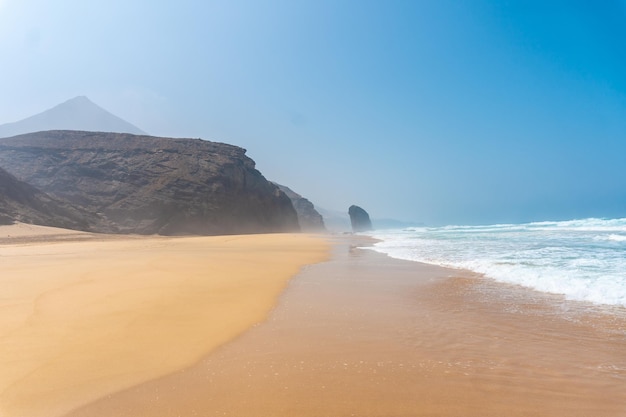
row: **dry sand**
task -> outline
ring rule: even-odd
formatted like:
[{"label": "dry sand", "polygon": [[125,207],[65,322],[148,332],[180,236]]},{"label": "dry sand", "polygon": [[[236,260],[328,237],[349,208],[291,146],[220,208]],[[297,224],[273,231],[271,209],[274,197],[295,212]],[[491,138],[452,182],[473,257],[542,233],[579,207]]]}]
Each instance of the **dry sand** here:
[{"label": "dry sand", "polygon": [[0,226],[0,417],[21,417],[58,416],[84,404],[110,394],[183,369],[197,362],[211,351],[265,318],[288,281],[305,265],[325,260],[328,253],[328,243],[322,239],[304,235],[262,235],[182,238],[104,236],[24,225]]},{"label": "dry sand", "polygon": [[381,416],[453,416],[457,417],[548,416],[626,417],[626,322],[623,308],[606,312],[581,303],[573,303],[517,287],[502,285],[469,274],[392,259],[377,253],[352,247],[343,239],[335,246],[332,260],[306,268],[288,287],[268,320],[217,350],[188,369],[131,388],[72,412],[70,417],[139,416],[293,416],[306,417]]}]

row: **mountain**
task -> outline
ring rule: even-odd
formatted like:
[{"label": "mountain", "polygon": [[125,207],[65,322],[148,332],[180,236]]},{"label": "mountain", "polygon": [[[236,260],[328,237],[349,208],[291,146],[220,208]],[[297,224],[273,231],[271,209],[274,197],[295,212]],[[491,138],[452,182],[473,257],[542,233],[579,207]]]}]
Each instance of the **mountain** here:
[{"label": "mountain", "polygon": [[267,181],[255,167],[254,161],[245,155],[246,150],[235,146],[196,139],[177,139],[114,133],[70,131],[47,131],[0,139],[0,165],[18,178],[59,199],[67,201],[80,209],[94,214],[98,219],[92,230],[101,232],[176,235],[187,234],[203,235],[295,231],[299,230],[297,215],[289,198],[274,185]]},{"label": "mountain", "polygon": [[20,134],[51,130],[76,130],[144,134],[139,128],[112,114],[95,104],[83,95],[67,101],[41,113],[16,122],[0,125],[0,138],[15,136]]},{"label": "mountain", "polygon": [[57,200],[26,183],[19,180],[0,167],[0,225],[12,224],[16,221],[41,225],[75,229],[90,230],[90,221],[94,220],[90,215],[79,210],[64,202]]},{"label": "mountain", "polygon": [[282,192],[284,192],[291,201],[297,214],[300,227],[302,231],[317,232],[326,231],[323,218],[321,214],[317,212],[313,204],[307,199],[303,197],[286,186],[274,183]]}]

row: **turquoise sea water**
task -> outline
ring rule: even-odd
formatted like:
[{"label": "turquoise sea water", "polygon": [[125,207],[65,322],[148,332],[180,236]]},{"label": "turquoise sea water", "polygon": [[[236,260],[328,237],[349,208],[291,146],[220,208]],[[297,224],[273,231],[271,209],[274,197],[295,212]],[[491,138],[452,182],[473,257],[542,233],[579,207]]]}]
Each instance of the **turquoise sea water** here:
[{"label": "turquoise sea water", "polygon": [[373,249],[396,258],[473,271],[498,281],[522,285],[540,291],[564,295],[568,299],[586,301],[598,304],[626,306],[626,219],[601,219],[592,218],[568,221],[470,226],[420,227],[370,232],[370,236],[382,240],[374,245]]}]

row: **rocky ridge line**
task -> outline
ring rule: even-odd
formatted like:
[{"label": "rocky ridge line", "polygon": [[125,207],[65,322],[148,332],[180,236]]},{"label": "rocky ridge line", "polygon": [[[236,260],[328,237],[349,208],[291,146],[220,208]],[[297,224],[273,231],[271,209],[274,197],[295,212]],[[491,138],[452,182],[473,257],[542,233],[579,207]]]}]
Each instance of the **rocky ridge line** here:
[{"label": "rocky ridge line", "polygon": [[255,167],[254,161],[245,155],[245,149],[231,145],[195,139],[177,139],[127,134],[72,131],[47,131],[0,139],[0,165],[16,177],[61,200],[66,201],[97,218],[92,230],[100,232],[175,235],[187,234],[204,235],[295,231],[299,230],[297,215],[289,198],[274,185],[267,181]]}]

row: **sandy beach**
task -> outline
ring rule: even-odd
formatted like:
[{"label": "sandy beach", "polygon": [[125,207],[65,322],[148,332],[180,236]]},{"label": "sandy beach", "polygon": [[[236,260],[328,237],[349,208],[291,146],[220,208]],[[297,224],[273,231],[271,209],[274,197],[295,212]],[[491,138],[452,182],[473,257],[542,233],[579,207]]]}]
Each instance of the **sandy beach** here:
[{"label": "sandy beach", "polygon": [[189,367],[213,350],[265,318],[289,279],[305,265],[321,261],[327,257],[328,244],[322,239],[303,235],[265,235],[181,238],[106,236],[25,225],[0,226],[0,266],[0,416],[58,416],[87,403],[119,391]]},{"label": "sandy beach", "polygon": [[509,287],[456,271],[392,259],[367,250],[356,249],[350,239],[339,238],[334,248],[332,260],[309,267],[292,280],[268,320],[223,346],[190,368],[126,390],[73,412],[67,417],[122,416],[409,416],[626,416],[626,347],[624,318],[579,304],[516,287]]},{"label": "sandy beach", "polygon": [[[467,273],[398,260],[358,247],[368,243],[357,237],[334,237],[330,261],[324,261],[328,249],[326,239],[294,235],[266,235],[206,238],[152,239],[0,246],[3,265],[2,288],[13,288],[2,300],[2,341],[0,402],[2,416],[58,416],[75,417],[122,416],[460,416],[626,416],[626,311],[616,309],[607,310],[516,287],[504,285]],[[54,284],[15,282],[35,278],[34,268],[55,269],[67,264],[67,258],[91,260],[74,281],[54,275]],[[100,262],[99,268],[121,268],[127,279],[100,271],[109,278],[98,281],[91,262]],[[18,278],[8,283],[4,273],[9,252]],[[239,280],[238,268],[247,268],[243,275],[262,273],[262,279]],[[39,288],[37,301],[18,303],[14,300],[33,299],[34,287]],[[172,275],[180,277],[184,270],[185,281],[171,280]],[[36,255],[41,263],[23,262]]]}]

